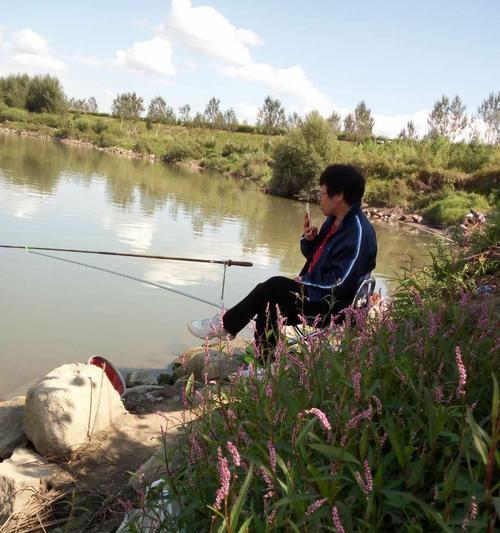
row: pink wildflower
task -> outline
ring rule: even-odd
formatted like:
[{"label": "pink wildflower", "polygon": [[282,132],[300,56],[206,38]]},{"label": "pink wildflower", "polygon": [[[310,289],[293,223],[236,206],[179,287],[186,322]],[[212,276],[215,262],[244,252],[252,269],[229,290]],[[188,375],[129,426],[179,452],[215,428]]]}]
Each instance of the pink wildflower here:
[{"label": "pink wildflower", "polygon": [[272,492],[274,487],[273,482],[269,475],[264,467],[260,467],[259,472],[261,476],[265,482],[268,490],[270,492]]},{"label": "pink wildflower", "polygon": [[268,441],[267,446],[268,446],[270,462],[271,469],[273,473],[275,473],[276,467],[276,451],[272,441]]},{"label": "pink wildflower", "polygon": [[337,533],[345,533],[339,514],[339,513],[336,506],[333,506],[332,511],[332,519]]},{"label": "pink wildflower", "polygon": [[457,392],[456,390],[457,397],[465,396],[465,390],[467,375],[465,367],[463,363],[461,351],[459,346],[456,346],[455,351],[455,355],[457,367],[459,375],[459,382],[457,388]]},{"label": "pink wildflower", "polygon": [[379,416],[382,414],[382,404],[380,400],[376,395],[372,395],[371,399],[372,398],[374,402],[376,407],[376,411]]},{"label": "pink wildflower", "polygon": [[322,427],[325,432],[330,433],[331,431],[331,425],[325,414],[319,409],[314,407],[312,408],[303,412],[306,414],[311,414],[315,416],[319,421]]},{"label": "pink wildflower", "polygon": [[444,397],[442,385],[440,384],[436,386],[434,390],[434,399],[436,403],[440,403],[442,402]]},{"label": "pink wildflower", "polygon": [[326,498],[322,498],[317,500],[310,505],[308,507],[306,511],[306,516],[312,514],[318,510],[321,506],[325,504],[327,500]]},{"label": "pink wildflower", "polygon": [[357,427],[359,423],[363,420],[369,420],[372,418],[373,412],[373,408],[371,404],[367,407],[369,408],[356,415],[348,421],[348,422],[345,429],[346,432]]},{"label": "pink wildflower", "polygon": [[220,445],[218,448],[218,467],[220,483],[220,486],[216,493],[216,499],[214,505],[214,509],[220,510],[222,502],[226,499],[229,493],[229,488],[231,476],[229,469],[228,462],[227,458],[222,455],[222,451]]},{"label": "pink wildflower", "polygon": [[277,509],[274,509],[269,515],[267,519],[268,524],[272,524],[274,521],[277,511]]},{"label": "pink wildflower", "polygon": [[373,488],[373,481],[370,468],[368,461],[369,460],[365,460],[364,463],[364,471],[366,482],[366,487],[369,492],[372,492]]},{"label": "pink wildflower", "polygon": [[265,387],[265,395],[267,398],[271,398],[272,397],[273,391],[272,384],[269,382],[268,382]]},{"label": "pink wildflower", "polygon": [[475,496],[472,496],[470,505],[469,509],[470,515],[471,520],[475,520],[477,518],[478,514],[478,505]]},{"label": "pink wildflower", "polygon": [[383,448],[388,437],[388,436],[387,432],[384,432],[384,433],[380,439],[380,448]]},{"label": "pink wildflower", "polygon": [[352,378],[353,385],[355,397],[356,402],[360,402],[361,398],[361,389],[360,385],[361,379],[361,374],[358,370],[358,372],[353,373]]},{"label": "pink wildflower", "polygon": [[125,512],[128,513],[132,512],[133,510],[133,505],[131,501],[129,500],[124,500],[120,498],[117,499],[117,500],[120,505]]},{"label": "pink wildflower", "polygon": [[203,453],[196,435],[193,431],[189,436],[190,448],[191,446],[190,455],[190,459],[191,463],[195,463],[202,457]]},{"label": "pink wildflower", "polygon": [[228,441],[227,444],[228,451],[230,452],[233,462],[233,464],[238,468],[241,464],[241,460],[239,452],[236,446],[230,441]]}]

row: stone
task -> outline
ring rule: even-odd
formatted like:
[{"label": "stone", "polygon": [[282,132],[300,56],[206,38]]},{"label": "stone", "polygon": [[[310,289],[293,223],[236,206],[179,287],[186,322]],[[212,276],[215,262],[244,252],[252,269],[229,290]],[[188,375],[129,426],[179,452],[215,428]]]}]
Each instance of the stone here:
[{"label": "stone", "polygon": [[74,449],[91,441],[94,434],[120,424],[124,413],[124,407],[118,394],[102,370],[97,366],[78,363],[61,365],[52,371],[35,385],[28,390],[24,411],[23,425],[25,433],[38,452],[47,456],[66,457]]},{"label": "stone", "polygon": [[0,402],[0,461],[10,457],[15,448],[22,444],[26,444],[27,440],[22,426],[25,397],[18,397],[8,401]]},{"label": "stone", "polygon": [[175,380],[188,378],[193,373],[195,381],[203,381],[206,373],[209,380],[215,379],[222,380],[238,370],[244,360],[245,352],[241,349],[234,349],[231,354],[224,353],[226,352],[210,349],[207,354],[202,346],[188,351],[181,355],[174,363],[173,367]]},{"label": "stone", "polygon": [[123,396],[123,401],[126,408],[129,412],[143,412],[147,409],[149,410],[150,406],[168,399],[173,399],[178,397],[179,393],[178,389],[171,385],[158,386],[144,385],[136,387],[127,390]]},{"label": "stone", "polygon": [[159,385],[156,377],[151,371],[145,370],[136,370],[128,375],[126,379],[126,383],[127,387],[134,387],[142,385]]},{"label": "stone", "polygon": [[422,221],[422,216],[415,214],[413,214],[412,217],[412,221],[415,223],[421,223]]},{"label": "stone", "polygon": [[171,373],[163,372],[158,377],[158,384],[161,385],[169,385],[173,384],[173,376]]},{"label": "stone", "polygon": [[0,463],[0,525],[6,521],[10,515],[21,511],[26,507],[33,496],[34,492],[47,490],[52,484],[52,480],[59,474],[59,467],[49,463],[42,457],[34,452],[26,448],[17,448],[10,458]]}]

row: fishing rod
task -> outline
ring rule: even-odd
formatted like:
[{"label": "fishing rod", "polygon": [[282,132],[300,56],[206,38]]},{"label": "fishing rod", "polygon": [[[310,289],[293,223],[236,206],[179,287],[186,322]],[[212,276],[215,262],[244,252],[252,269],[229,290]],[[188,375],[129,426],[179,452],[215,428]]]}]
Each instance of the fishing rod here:
[{"label": "fishing rod", "polygon": [[28,251],[34,250],[39,251],[50,251],[76,253],[115,256],[141,258],[163,260],[169,260],[191,262],[214,264],[218,264],[226,266],[231,266],[252,267],[254,263],[245,261],[235,261],[230,259],[226,260],[220,260],[193,258],[154,255],[127,253],[121,252],[99,251],[91,250],[45,247],[22,246],[16,245],[0,245],[0,248],[9,249],[20,249]]},{"label": "fishing rod", "polygon": [[[223,308],[224,286],[221,298],[221,304],[216,303],[171,287],[154,282],[146,280],[116,271],[81,262],[36,251],[29,249],[28,252],[37,255],[85,267],[135,281],[168,291],[209,305],[219,309]],[[225,273],[226,266],[225,264],[224,275],[225,277]]]}]

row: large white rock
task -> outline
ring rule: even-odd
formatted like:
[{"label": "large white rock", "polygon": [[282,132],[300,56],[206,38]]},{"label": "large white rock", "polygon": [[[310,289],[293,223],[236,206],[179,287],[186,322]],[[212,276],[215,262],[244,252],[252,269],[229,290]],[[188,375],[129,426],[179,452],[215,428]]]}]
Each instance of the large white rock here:
[{"label": "large white rock", "polygon": [[21,512],[27,505],[35,492],[42,490],[46,490],[60,470],[57,466],[49,464],[40,456],[34,452],[25,448],[17,448],[10,458],[0,463],[0,525],[4,523],[11,514]]},{"label": "large white rock", "polygon": [[25,397],[18,397],[8,401],[0,402],[0,461],[10,456],[16,447],[26,442],[26,437],[24,433],[22,424],[23,420],[23,413]]},{"label": "large white rock", "polygon": [[28,390],[25,404],[23,426],[28,439],[33,443],[37,451],[44,455],[53,456],[65,456],[74,448],[89,442],[94,434],[120,422],[124,409],[119,396],[102,370],[96,366],[78,363],[59,366]]}]

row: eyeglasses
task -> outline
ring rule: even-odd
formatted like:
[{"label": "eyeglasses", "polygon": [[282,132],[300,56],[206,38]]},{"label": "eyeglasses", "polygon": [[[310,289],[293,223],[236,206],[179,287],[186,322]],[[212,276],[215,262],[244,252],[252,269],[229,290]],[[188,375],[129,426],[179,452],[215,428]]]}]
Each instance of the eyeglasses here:
[{"label": "eyeglasses", "polygon": [[327,195],[328,194],[327,192],[319,191],[318,191],[317,195],[317,199],[320,200],[321,200],[322,197]]}]

